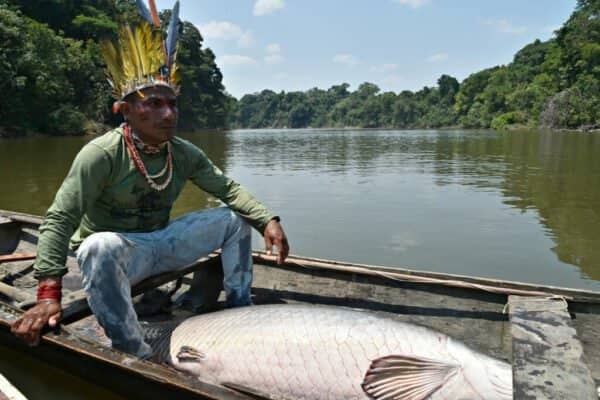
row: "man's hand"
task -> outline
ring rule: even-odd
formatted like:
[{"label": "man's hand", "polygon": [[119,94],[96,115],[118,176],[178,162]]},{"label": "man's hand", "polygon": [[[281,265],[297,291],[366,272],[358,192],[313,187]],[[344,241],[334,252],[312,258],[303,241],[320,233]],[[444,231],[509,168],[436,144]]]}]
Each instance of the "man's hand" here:
[{"label": "man's hand", "polygon": [[[52,298],[44,298],[43,295],[36,305],[27,311],[11,325],[11,332],[23,340],[29,345],[34,346],[39,343],[41,330],[48,324],[52,328],[56,327],[62,315],[62,309],[60,299]],[[55,277],[46,277],[40,279],[39,286],[43,290],[42,286],[53,289],[57,288],[58,292],[60,298],[61,278]]]},{"label": "man's hand", "polygon": [[48,324],[51,328],[56,327],[62,315],[62,308],[60,302],[53,300],[43,300],[23,314],[23,316],[18,319],[12,324],[11,329],[12,333],[26,342],[29,346],[34,346],[39,343],[41,330]]},{"label": "man's hand", "polygon": [[289,246],[287,238],[284,232],[279,223],[276,219],[271,219],[265,228],[264,237],[267,254],[271,255],[273,250],[273,244],[277,247],[278,251],[277,264],[282,264],[288,256],[289,252]]}]

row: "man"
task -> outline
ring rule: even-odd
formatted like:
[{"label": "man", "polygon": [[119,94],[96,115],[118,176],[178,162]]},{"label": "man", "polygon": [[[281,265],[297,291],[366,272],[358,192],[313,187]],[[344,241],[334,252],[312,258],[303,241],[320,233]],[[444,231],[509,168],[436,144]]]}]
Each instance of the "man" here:
[{"label": "man", "polygon": [[[124,43],[135,38],[131,31],[122,30],[120,41],[121,50],[113,53],[124,60],[106,60],[118,100],[115,104],[126,123],[85,145],[77,156],[41,226],[37,257],[34,267],[38,280],[38,303],[13,324],[12,332],[33,346],[38,343],[41,329],[46,325],[55,326],[61,318],[61,280],[66,271],[65,263],[69,240],[76,253],[90,307],[115,348],[145,358],[152,357],[151,348],[145,341],[132,304],[130,285],[156,274],[181,268],[221,247],[225,290],[228,307],[251,305],[250,288],[252,277],[251,226],[263,234],[268,252],[275,245],[278,250],[278,263],[282,263],[290,252],[287,239],[278,219],[237,183],[228,178],[193,144],[175,136],[178,115],[175,64],[168,49],[164,66],[155,62],[163,53],[162,46],[154,46],[161,54],[143,54],[139,45],[135,60],[143,60],[134,72],[125,68],[128,49]],[[192,213],[169,222],[170,209],[188,179],[229,206]],[[160,33],[142,25],[142,34],[158,43]]]}]

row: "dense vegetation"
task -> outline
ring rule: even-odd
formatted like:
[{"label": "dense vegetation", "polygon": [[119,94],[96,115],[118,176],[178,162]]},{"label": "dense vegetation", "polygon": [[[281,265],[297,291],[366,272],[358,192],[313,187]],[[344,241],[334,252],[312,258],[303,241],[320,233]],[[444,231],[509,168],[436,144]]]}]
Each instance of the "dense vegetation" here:
[{"label": "dense vegetation", "polygon": [[[239,101],[226,94],[213,51],[204,47],[201,33],[189,22],[182,21],[179,58],[184,85],[180,97],[181,129],[213,128],[226,126],[254,128],[265,127],[379,127],[402,128],[459,126],[468,128],[489,127],[500,129],[511,126],[563,128],[597,127],[600,121],[600,0],[578,0],[577,7],[567,22],[546,42],[536,41],[521,49],[510,64],[476,72],[461,82],[448,75],[441,75],[435,87],[426,87],[416,92],[381,92],[377,86],[367,82],[351,93],[346,82],[327,89],[314,88],[304,92],[275,92],[268,90],[243,96]],[[115,125],[119,118],[110,114],[111,97],[98,47],[102,38],[115,37],[118,23],[124,20],[134,23],[139,17],[133,0],[0,0],[0,63],[4,73],[0,85],[0,135],[23,135],[30,131],[59,135],[103,130],[105,124]],[[169,15],[168,10],[161,15],[164,21]]]},{"label": "dense vegetation", "polygon": [[[104,64],[99,52],[99,42],[104,38],[116,38],[118,23],[125,21],[135,24],[139,18],[134,0],[0,0],[0,62],[3,72],[0,101],[0,135],[22,135],[32,131],[56,135],[77,134],[93,131],[100,132],[105,129],[105,124],[115,125],[119,117],[110,114],[112,100],[104,72]],[[203,38],[192,24],[183,22],[180,26],[180,44],[178,56],[181,75],[185,82],[180,99],[181,116],[180,123],[183,129],[224,126],[226,113],[225,106],[230,103],[222,85],[222,76],[215,62],[215,56],[211,50],[202,47]],[[160,15],[164,22],[169,16],[168,10]]]},{"label": "dense vegetation", "polygon": [[597,127],[600,122],[600,0],[578,0],[576,9],[567,22],[558,30],[553,38],[545,42],[537,40],[521,49],[509,65],[490,68],[473,74],[460,83],[451,76],[443,75],[438,79],[436,87],[426,87],[416,92],[404,91],[400,93],[382,92],[375,84],[364,83],[355,92],[349,92],[347,84],[336,85],[327,90],[315,88],[305,92],[276,93],[268,90],[242,97],[229,121],[232,126],[253,128],[264,127],[378,127],[401,128],[459,126],[469,128],[489,127],[500,129],[510,126],[565,128]]}]

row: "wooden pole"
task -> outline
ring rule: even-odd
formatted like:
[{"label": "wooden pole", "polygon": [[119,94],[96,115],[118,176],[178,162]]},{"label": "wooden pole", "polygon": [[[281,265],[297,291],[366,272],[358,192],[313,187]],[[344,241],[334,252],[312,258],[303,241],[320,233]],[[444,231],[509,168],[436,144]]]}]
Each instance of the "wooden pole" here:
[{"label": "wooden pole", "polygon": [[13,254],[4,255],[0,255],[0,263],[7,262],[13,262],[18,261],[31,260],[36,258],[36,254],[34,253],[11,253]]}]

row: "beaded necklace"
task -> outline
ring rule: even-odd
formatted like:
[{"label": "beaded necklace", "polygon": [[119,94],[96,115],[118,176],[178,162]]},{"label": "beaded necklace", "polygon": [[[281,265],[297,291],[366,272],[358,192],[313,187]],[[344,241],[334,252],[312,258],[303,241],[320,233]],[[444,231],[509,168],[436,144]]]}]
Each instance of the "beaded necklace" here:
[{"label": "beaded necklace", "polygon": [[[125,141],[129,153],[137,169],[145,178],[151,188],[157,191],[162,191],[169,185],[172,179],[172,159],[171,146],[170,142],[167,142],[167,159],[164,168],[156,174],[149,174],[138,152],[134,143],[129,125],[125,124],[123,129]],[[161,184],[156,183],[155,179],[162,177],[168,171],[168,175],[165,181]]]},{"label": "beaded necklace", "polygon": [[132,131],[131,136],[136,147],[141,153],[153,155],[159,153],[166,147],[168,142],[164,142],[158,145],[150,145],[145,143],[136,133],[137,132]]}]

